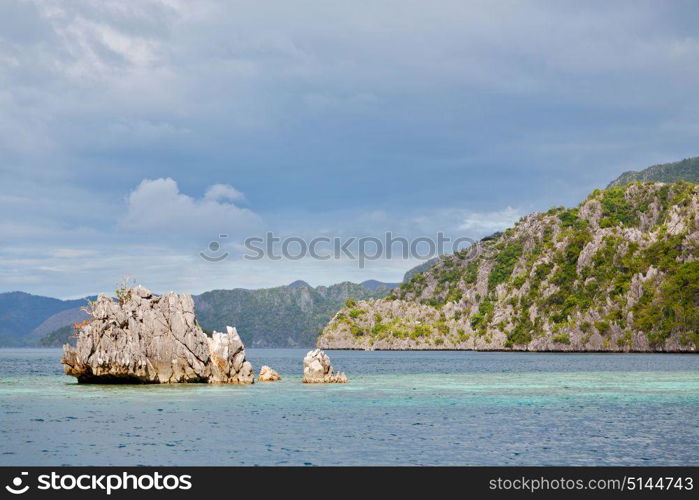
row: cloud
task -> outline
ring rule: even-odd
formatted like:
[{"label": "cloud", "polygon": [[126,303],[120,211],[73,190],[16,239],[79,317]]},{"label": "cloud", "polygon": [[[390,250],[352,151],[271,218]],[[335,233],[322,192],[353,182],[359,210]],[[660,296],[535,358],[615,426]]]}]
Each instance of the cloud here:
[{"label": "cloud", "polygon": [[226,200],[233,201],[245,201],[245,195],[231,186],[226,184],[215,184],[208,188],[205,194],[205,200],[216,201]]},{"label": "cloud", "polygon": [[181,238],[214,237],[221,233],[234,234],[258,228],[262,222],[261,218],[249,209],[237,207],[232,201],[242,199],[243,195],[232,186],[220,184],[211,186],[202,199],[196,199],[180,192],[177,182],[171,178],[145,179],[128,195],[126,212],[119,222],[120,230],[146,233],[151,237]]},{"label": "cloud", "polygon": [[[164,289],[201,290],[212,287],[265,286],[298,278],[327,283],[347,278],[400,277],[403,263],[372,262],[363,275],[349,263],[278,263],[268,267],[232,265],[225,270],[200,262],[197,253],[222,232],[233,239],[263,233],[268,225],[281,234],[375,235],[387,231],[408,236],[433,235],[437,231],[476,238],[511,225],[521,215],[555,205],[574,205],[624,171],[697,154],[699,63],[698,6],[691,2],[567,2],[444,0],[434,9],[422,1],[310,2],[301,9],[292,2],[145,0],[29,0],[0,3],[0,246],[0,279],[0,290],[22,288],[64,296],[93,292],[97,282],[110,285],[127,271]],[[262,204],[248,205],[241,191]]]},{"label": "cloud", "polygon": [[319,236],[334,238],[338,237],[344,240],[369,236],[384,241],[388,232],[393,236],[411,239],[426,237],[436,239],[439,233],[454,240],[464,237],[477,240],[496,231],[501,231],[513,226],[523,216],[533,211],[528,208],[507,207],[503,209],[477,211],[460,208],[411,210],[372,210],[363,212],[335,210],[313,213],[290,211],[275,218],[274,226],[270,228],[275,234],[284,237],[292,236],[304,238],[308,241]]},{"label": "cloud", "polygon": [[485,213],[481,213],[473,212],[464,214],[463,222],[457,227],[461,230],[468,231],[473,231],[477,233],[481,233],[485,231],[496,231],[505,229],[512,226],[524,215],[522,211],[508,206],[502,210]]}]

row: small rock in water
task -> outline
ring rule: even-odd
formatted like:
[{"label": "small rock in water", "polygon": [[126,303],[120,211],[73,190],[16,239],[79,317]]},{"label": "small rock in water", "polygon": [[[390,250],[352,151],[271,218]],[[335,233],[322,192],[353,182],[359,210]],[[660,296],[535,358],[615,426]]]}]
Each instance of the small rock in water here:
[{"label": "small rock in water", "polygon": [[258,382],[270,382],[282,380],[280,376],[277,372],[267,365],[262,365],[258,378]]},{"label": "small rock in water", "polygon": [[321,349],[317,349],[308,352],[303,361],[304,369],[303,383],[347,383],[348,379],[344,372],[339,372],[335,374],[329,358]]}]

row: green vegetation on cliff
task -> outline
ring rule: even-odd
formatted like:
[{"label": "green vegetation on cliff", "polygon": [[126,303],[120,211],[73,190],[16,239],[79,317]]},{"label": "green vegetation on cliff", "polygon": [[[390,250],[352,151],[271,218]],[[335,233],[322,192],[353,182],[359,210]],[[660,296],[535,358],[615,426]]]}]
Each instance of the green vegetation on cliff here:
[{"label": "green vegetation on cliff", "polygon": [[350,314],[343,310],[329,323],[319,341],[320,347],[367,348],[421,348],[650,351],[655,350],[696,350],[699,337],[699,264],[696,259],[699,242],[699,185],[683,182],[672,184],[640,183],[594,191],[580,206],[571,209],[555,208],[546,213],[527,216],[498,238],[479,243],[477,257],[471,258],[473,248],[445,257],[427,271],[415,275],[384,300],[357,303]]}]

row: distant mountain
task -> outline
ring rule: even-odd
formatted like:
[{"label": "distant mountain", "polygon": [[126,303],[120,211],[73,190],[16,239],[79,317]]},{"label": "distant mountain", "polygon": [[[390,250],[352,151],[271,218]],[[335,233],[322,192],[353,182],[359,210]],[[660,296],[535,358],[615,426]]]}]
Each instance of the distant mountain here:
[{"label": "distant mountain", "polygon": [[[29,333],[27,337],[32,344],[55,330],[68,325],[72,325],[73,323],[80,322],[88,318],[88,314],[82,310],[82,306],[61,311],[51,316],[44,321],[36,328]],[[89,299],[93,300],[97,297],[92,297]]]},{"label": "distant mountain", "polygon": [[87,299],[65,300],[33,295],[22,292],[0,293],[0,346],[21,346],[34,345],[36,338],[32,339],[32,332],[48,319],[55,314],[68,309],[74,309],[86,304]]},{"label": "distant mountain", "polygon": [[624,173],[616,179],[611,182],[607,187],[624,186],[633,182],[644,181],[669,182],[684,181],[699,183],[699,157],[692,157],[677,162],[655,165],[640,171],[629,171]]},{"label": "distant mountain", "polygon": [[[379,288],[384,287],[390,290],[399,286],[400,286],[400,283],[391,283],[383,282],[376,280],[371,279],[360,283],[360,285],[373,291],[377,291]],[[302,280],[297,280],[286,286],[291,289],[303,287],[314,288],[309,284]]]},{"label": "distant mountain", "polygon": [[360,283],[360,285],[373,291],[376,291],[383,287],[384,288],[389,289],[397,288],[402,283],[392,283],[382,282],[375,280],[367,280]]},{"label": "distant mountain", "polygon": [[327,322],[345,303],[346,299],[351,297],[360,300],[385,297],[389,292],[389,287],[380,287],[375,290],[358,284],[346,282],[327,287],[321,286],[314,288],[306,283],[295,282],[288,286],[265,289],[251,290],[238,289],[230,290],[215,290],[194,297],[198,320],[205,330],[223,330],[226,325],[236,326],[245,344],[250,346],[261,347],[310,346],[314,344],[319,332]]},{"label": "distant mountain", "polygon": [[74,333],[74,329],[72,324],[68,324],[53,331],[43,337],[38,341],[38,345],[42,347],[59,347],[66,343],[74,343],[71,339],[71,337]]},{"label": "distant mountain", "polygon": [[[384,297],[399,284],[385,283],[370,279],[362,284],[346,282],[330,286],[311,287],[308,283],[298,280],[286,286],[254,290],[248,289],[214,290],[194,297],[198,320],[205,331],[224,330],[226,325],[236,326],[244,342],[251,346],[277,347],[290,346],[312,346],[321,328],[344,304],[347,297],[362,300]],[[79,310],[67,309],[47,318],[27,336],[27,343],[34,344],[38,340],[37,332],[41,331],[45,335],[37,342],[43,346],[59,346],[68,341],[73,332],[72,324],[85,318]],[[54,327],[46,332],[48,324]]]}]

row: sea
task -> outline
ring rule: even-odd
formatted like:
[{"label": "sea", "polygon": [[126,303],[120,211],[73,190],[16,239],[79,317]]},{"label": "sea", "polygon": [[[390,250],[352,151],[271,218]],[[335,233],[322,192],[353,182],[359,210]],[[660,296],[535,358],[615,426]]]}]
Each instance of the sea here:
[{"label": "sea", "polygon": [[265,363],[281,373],[283,381],[246,386],[193,384],[163,385],[84,385],[63,374],[60,349],[0,349],[0,465],[52,466],[67,465],[273,465],[286,466],[397,465],[699,465],[699,356],[675,354],[598,354],[437,351],[384,352],[327,351],[336,370],[346,371],[351,381],[347,384],[302,384],[302,361],[307,349],[247,349],[247,356],[257,371]]}]

